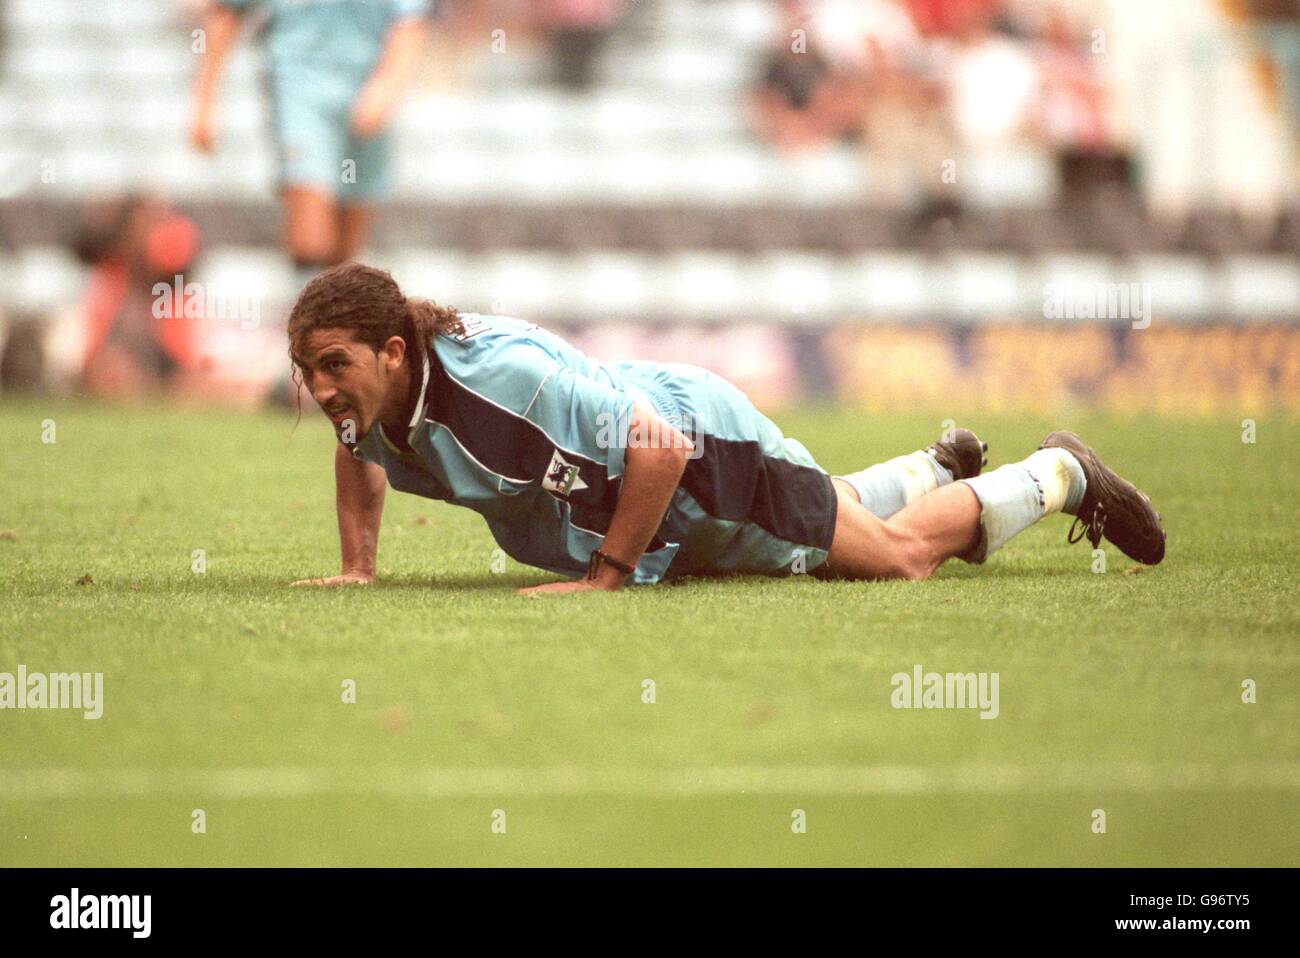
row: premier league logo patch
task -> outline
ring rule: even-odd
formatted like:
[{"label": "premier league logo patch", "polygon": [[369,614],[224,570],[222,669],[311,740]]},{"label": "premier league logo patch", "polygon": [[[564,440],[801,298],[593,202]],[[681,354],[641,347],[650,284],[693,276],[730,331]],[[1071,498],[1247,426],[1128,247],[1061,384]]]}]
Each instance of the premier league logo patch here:
[{"label": "premier league logo patch", "polygon": [[570,464],[562,457],[558,449],[554,453],[542,482],[543,488],[562,498],[567,499],[571,493],[588,488],[587,484],[580,478],[578,466]]}]

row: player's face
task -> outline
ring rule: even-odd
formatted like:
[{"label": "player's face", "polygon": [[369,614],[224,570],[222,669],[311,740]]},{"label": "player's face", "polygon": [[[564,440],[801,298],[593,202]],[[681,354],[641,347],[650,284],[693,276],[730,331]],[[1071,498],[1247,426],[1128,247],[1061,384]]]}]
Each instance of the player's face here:
[{"label": "player's face", "polygon": [[349,329],[317,329],[308,336],[302,354],[297,359],[306,386],[342,438],[351,422],[356,441],[364,437],[375,424],[391,411],[395,382],[402,369],[403,347],[401,338],[394,337],[377,353],[364,343],[357,341]]}]

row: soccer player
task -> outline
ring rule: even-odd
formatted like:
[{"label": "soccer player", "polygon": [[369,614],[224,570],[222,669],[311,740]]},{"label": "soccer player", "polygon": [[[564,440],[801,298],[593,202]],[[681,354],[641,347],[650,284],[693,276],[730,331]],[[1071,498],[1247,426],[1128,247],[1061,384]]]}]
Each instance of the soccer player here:
[{"label": "soccer player", "polygon": [[284,217],[284,243],[303,281],[323,268],[354,256],[365,244],[373,217],[372,202],[387,190],[389,139],[385,129],[393,114],[424,39],[428,0],[215,0],[204,21],[205,52],[197,79],[190,139],[195,148],[208,153],[214,148],[217,87],[224,61],[239,32],[244,14],[257,7],[269,13],[263,31],[269,69],[269,84]]},{"label": "soccer player", "polygon": [[843,477],[829,477],[798,440],[787,438],[730,383],[696,366],[647,362],[599,363],[539,327],[503,317],[467,314],[406,297],[387,272],[348,262],[323,272],[303,288],[288,324],[291,356],[309,391],[333,423],[340,441],[335,454],[336,499],[342,556],[340,575],[294,583],[332,585],[373,581],[385,487],[466,506],[482,514],[499,546],[517,561],[572,578],[520,591],[532,595],[642,585],[685,575],[812,573],[821,577],[926,579],[948,557],[978,563],[1032,523],[1058,511],[1074,515],[1095,547],[1103,535],[1130,557],[1151,565],[1163,559],[1165,536],[1149,498],[1113,472],[1073,433],[1053,432],[1024,460],[980,475],[986,445],[962,429],[927,448]]}]

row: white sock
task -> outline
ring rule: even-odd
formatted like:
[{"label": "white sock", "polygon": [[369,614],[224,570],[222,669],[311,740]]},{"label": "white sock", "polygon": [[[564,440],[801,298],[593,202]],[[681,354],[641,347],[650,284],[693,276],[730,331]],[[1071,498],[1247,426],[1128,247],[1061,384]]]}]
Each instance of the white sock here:
[{"label": "white sock", "polygon": [[917,451],[842,477],[855,489],[863,506],[882,519],[886,519],[922,496],[953,481],[952,473],[939,464],[933,455],[926,451]]},{"label": "white sock", "polygon": [[1016,535],[1045,516],[1069,509],[1077,509],[1086,488],[1086,481],[1078,461],[1066,449],[1052,448],[1038,450],[1020,463],[1006,465],[977,477],[964,480],[976,494],[981,504],[981,540],[962,558],[971,562],[981,562]]},{"label": "white sock", "polygon": [[1045,515],[1057,514],[1067,508],[1077,509],[1086,488],[1086,483],[1081,466],[1069,451],[1059,448],[1049,448],[1035,451],[1022,463],[1036,479],[1043,491]]}]

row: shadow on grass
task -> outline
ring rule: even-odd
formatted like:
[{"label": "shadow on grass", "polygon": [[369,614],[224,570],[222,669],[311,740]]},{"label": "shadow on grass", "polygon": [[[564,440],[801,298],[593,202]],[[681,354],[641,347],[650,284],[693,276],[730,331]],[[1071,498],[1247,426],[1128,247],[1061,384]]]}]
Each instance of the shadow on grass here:
[{"label": "shadow on grass", "polygon": [[994,581],[999,580],[1052,579],[1093,577],[1086,567],[1082,570],[1076,567],[1046,567],[994,566],[981,569],[964,565],[955,565],[951,568],[941,568],[930,581]]}]

